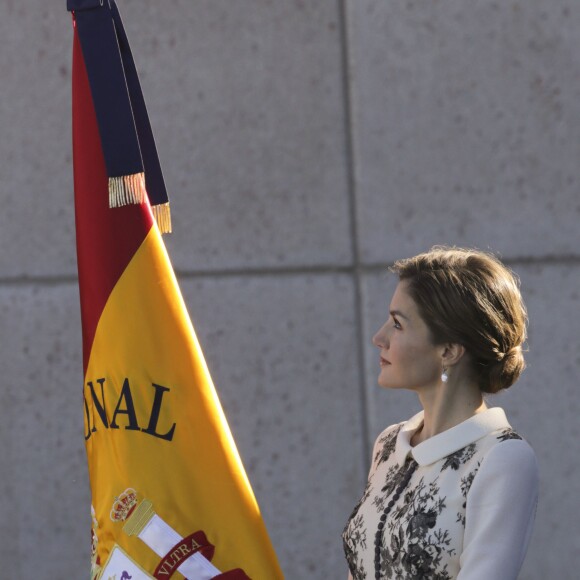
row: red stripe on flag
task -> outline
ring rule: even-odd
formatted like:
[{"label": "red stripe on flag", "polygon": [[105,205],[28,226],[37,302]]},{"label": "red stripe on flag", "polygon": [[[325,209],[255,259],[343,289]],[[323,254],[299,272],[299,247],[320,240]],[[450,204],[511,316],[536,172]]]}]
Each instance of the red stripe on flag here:
[{"label": "red stripe on flag", "polygon": [[110,209],[108,203],[108,180],[90,87],[78,35],[75,28],[73,50],[73,142],[75,209],[77,240],[77,252],[83,336],[83,351],[84,369],[86,373],[90,353],[97,325],[109,295],[131,259],[144,240],[154,221],[149,204],[133,205]]}]

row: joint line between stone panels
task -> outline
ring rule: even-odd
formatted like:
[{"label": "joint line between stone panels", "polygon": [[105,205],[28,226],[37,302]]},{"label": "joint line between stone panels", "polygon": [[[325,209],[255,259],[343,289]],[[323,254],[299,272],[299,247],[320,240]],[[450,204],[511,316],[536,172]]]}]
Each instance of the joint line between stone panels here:
[{"label": "joint line between stone panels", "polygon": [[[351,274],[355,271],[353,265],[337,266],[319,264],[321,265],[288,267],[223,269],[219,270],[184,270],[176,269],[175,273],[180,279],[236,277],[254,277],[276,275],[300,275],[304,274],[317,275],[340,274]],[[0,286],[22,286],[41,285],[54,286],[62,284],[78,284],[78,277],[73,275],[51,276],[37,275],[39,276],[30,276],[0,277]]]},{"label": "joint line between stone panels", "polygon": [[36,276],[32,277],[28,276],[23,276],[0,278],[0,287],[41,285],[52,286],[75,284],[78,284],[78,277],[74,276],[62,275],[64,276]]},{"label": "joint line between stone panels", "polygon": [[347,13],[348,14],[347,0],[338,0],[338,6],[340,21],[341,40],[340,44],[341,52],[341,64],[344,106],[345,148],[350,224],[351,248],[354,265],[354,297],[358,376],[361,409],[360,414],[360,420],[362,436],[362,464],[368,473],[367,463],[371,452],[369,440],[369,423],[368,412],[369,404],[366,386],[365,360],[363,342],[363,329],[362,276],[357,218],[356,193],[356,160],[354,143],[353,116],[353,99],[350,62],[350,40]]},{"label": "joint line between stone panels", "polygon": [[502,261],[507,265],[576,265],[580,264],[580,255],[569,254],[571,255],[556,255],[534,256],[518,256],[502,258]]},{"label": "joint line between stone panels", "polygon": [[182,279],[210,278],[245,277],[276,276],[279,275],[301,275],[305,274],[314,275],[341,274],[350,274],[355,269],[351,266],[336,266],[320,264],[321,265],[288,267],[243,268],[214,270],[187,270],[175,269],[176,277]]},{"label": "joint line between stone panels", "polygon": [[[265,275],[330,274],[351,274],[359,277],[363,274],[368,273],[385,272],[393,263],[361,263],[357,256],[353,265],[335,266],[322,264],[310,266],[226,269],[220,270],[175,270],[178,276],[185,279],[200,277],[259,276]],[[0,286],[50,285],[54,286],[62,284],[78,284],[78,276],[64,274],[60,276],[28,276],[0,277]],[[580,255],[549,256],[519,256],[502,259],[507,266],[528,265],[580,265]]]}]

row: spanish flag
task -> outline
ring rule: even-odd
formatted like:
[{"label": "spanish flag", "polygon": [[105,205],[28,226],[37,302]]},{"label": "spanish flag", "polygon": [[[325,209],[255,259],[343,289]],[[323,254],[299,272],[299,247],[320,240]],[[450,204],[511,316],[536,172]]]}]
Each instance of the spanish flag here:
[{"label": "spanish flag", "polygon": [[270,580],[283,578],[251,488],[219,402],[160,234],[170,229],[169,208],[144,105],[120,18],[113,0],[67,0],[74,22],[73,67],[73,153],[78,265],[83,335],[84,373],[84,427],[92,500],[92,558],[91,579],[122,580],[181,578],[204,580],[208,578]]}]

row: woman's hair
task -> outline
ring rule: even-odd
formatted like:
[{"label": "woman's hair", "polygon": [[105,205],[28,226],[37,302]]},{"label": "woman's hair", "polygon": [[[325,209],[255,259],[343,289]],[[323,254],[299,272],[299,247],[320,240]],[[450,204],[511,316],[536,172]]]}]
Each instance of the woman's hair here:
[{"label": "woman's hair", "polygon": [[513,385],[525,367],[522,346],[526,338],[527,314],[519,289],[519,279],[493,255],[479,250],[440,246],[435,246],[428,252],[410,258],[397,261],[391,269],[406,283],[408,292],[417,305],[419,313],[429,328],[434,344],[455,343],[463,345],[471,360],[473,374],[482,392],[495,393]]}]

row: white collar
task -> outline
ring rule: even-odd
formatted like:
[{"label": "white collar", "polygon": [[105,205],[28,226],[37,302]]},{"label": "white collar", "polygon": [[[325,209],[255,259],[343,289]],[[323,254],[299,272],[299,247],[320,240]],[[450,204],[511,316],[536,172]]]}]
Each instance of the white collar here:
[{"label": "white collar", "polygon": [[395,451],[395,455],[398,463],[403,464],[409,452],[420,466],[429,465],[474,442],[494,431],[511,427],[503,409],[499,407],[494,407],[477,414],[457,425],[440,433],[413,447],[410,442],[413,434],[423,422],[424,411],[420,412],[404,423],[398,434]]}]

